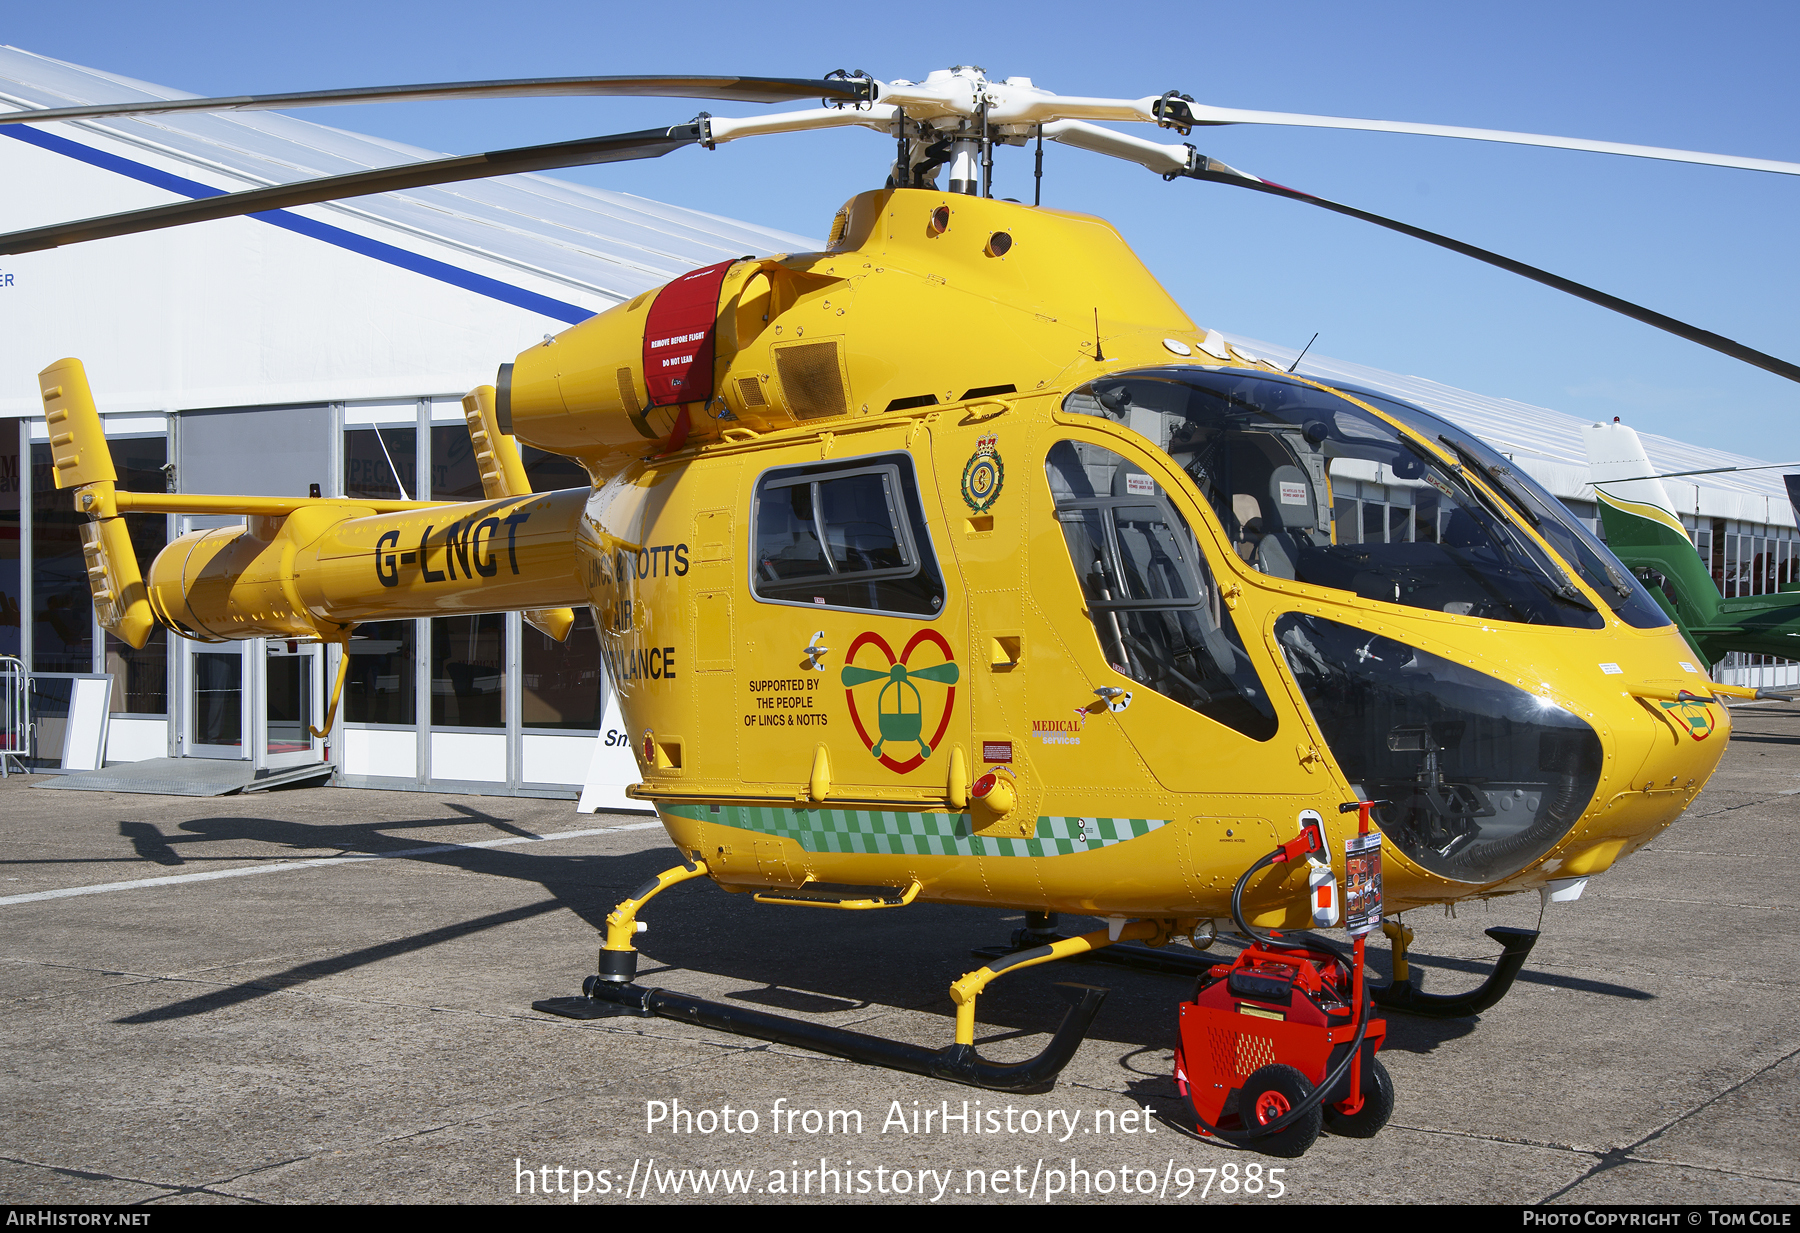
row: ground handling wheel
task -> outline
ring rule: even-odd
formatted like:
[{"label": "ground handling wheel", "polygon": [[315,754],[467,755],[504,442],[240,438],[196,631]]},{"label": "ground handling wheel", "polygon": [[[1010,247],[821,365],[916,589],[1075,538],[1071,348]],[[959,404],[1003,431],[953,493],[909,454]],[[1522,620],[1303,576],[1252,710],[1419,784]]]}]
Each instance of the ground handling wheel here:
[{"label": "ground handling wheel", "polygon": [[1327,1101],[1322,1107],[1324,1126],[1335,1135],[1357,1138],[1372,1138],[1389,1121],[1394,1105],[1394,1087],[1389,1073],[1379,1060],[1371,1058],[1361,1071],[1360,1082],[1363,1105],[1355,1114],[1344,1114],[1333,1102]]},{"label": "ground handling wheel", "polygon": [[[1269,1125],[1286,1116],[1312,1092],[1312,1085],[1298,1069],[1282,1064],[1271,1064],[1258,1069],[1245,1082],[1240,1092],[1238,1110],[1240,1123],[1247,1129]],[[1244,1141],[1255,1151],[1280,1158],[1301,1157],[1319,1137],[1323,1122],[1320,1108],[1316,1104],[1279,1131]]]}]

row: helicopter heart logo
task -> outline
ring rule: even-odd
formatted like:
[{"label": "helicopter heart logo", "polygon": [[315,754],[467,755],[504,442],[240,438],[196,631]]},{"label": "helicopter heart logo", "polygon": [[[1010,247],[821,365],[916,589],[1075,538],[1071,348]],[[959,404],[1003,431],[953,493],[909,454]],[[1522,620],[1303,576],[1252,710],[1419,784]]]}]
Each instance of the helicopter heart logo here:
[{"label": "helicopter heart logo", "polygon": [[1665,710],[1672,713],[1687,726],[1689,735],[1696,741],[1705,740],[1711,733],[1714,726],[1711,712],[1706,703],[1697,698],[1685,697],[1675,702],[1664,701],[1658,704]]},{"label": "helicopter heart logo", "polygon": [[[881,763],[895,773],[906,774],[924,763],[937,748],[949,726],[960,671],[949,643],[936,631],[927,629],[916,632],[897,658],[886,640],[871,630],[858,635],[849,648],[840,675],[857,735]],[[858,707],[858,686],[880,684],[873,692],[877,737],[872,739]],[[926,734],[928,694],[935,703],[936,689],[921,690],[917,682],[943,687],[941,708],[928,739]],[[942,654],[942,661],[919,667],[911,663],[914,652],[928,642]],[[887,661],[884,667],[861,667],[853,661],[866,646],[876,648]],[[896,746],[913,748],[913,755],[901,761],[890,751]]]}]

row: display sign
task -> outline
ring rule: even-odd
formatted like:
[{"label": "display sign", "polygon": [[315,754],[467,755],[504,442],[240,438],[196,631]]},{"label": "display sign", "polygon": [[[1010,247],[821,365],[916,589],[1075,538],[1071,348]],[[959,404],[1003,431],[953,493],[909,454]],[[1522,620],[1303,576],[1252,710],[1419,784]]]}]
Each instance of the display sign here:
[{"label": "display sign", "polygon": [[1347,932],[1352,936],[1364,935],[1378,927],[1382,920],[1381,833],[1372,831],[1366,834],[1352,835],[1345,840],[1346,859],[1344,879],[1345,895],[1344,915]]}]

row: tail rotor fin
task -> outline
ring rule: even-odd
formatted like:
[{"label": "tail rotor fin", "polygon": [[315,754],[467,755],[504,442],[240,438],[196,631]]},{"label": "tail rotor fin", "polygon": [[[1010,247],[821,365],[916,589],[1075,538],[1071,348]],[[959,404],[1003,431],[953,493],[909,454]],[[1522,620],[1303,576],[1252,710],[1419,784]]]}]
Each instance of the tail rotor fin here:
[{"label": "tail rotor fin", "polygon": [[155,623],[126,524],[115,504],[117,474],[81,360],[65,357],[38,374],[52,453],[54,482],[57,488],[75,488],[76,509],[90,516],[81,531],[86,570],[98,620],[103,629],[138,650],[145,645]]},{"label": "tail rotor fin", "polygon": [[79,359],[65,357],[38,374],[53,458],[53,476],[58,489],[101,483],[115,484],[117,477],[84,368]]}]

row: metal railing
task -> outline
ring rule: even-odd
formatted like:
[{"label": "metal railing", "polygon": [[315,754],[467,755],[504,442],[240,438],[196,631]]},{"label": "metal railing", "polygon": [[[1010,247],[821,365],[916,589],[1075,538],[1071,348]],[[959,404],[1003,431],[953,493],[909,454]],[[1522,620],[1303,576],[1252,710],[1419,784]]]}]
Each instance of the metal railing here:
[{"label": "metal railing", "polygon": [[0,655],[0,779],[12,772],[27,773],[23,760],[31,754],[32,728],[30,717],[30,680],[28,671],[20,658]]}]

